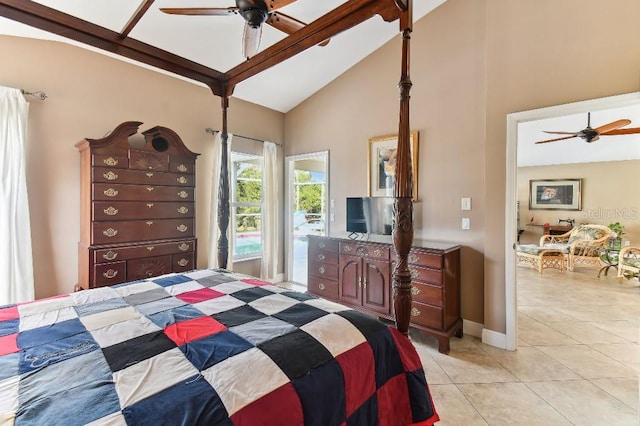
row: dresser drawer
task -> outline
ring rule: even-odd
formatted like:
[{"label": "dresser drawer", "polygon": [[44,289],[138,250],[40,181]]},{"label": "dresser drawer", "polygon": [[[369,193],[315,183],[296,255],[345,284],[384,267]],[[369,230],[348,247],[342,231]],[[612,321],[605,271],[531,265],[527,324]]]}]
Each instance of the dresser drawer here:
[{"label": "dresser drawer", "polygon": [[327,279],[314,276],[309,276],[307,287],[309,292],[316,295],[329,300],[337,301],[339,296],[339,289],[337,281]]},{"label": "dresser drawer", "polygon": [[170,160],[169,171],[176,173],[182,173],[195,174],[195,163],[191,159],[172,156]]},{"label": "dresser drawer", "polygon": [[172,272],[182,272],[189,271],[195,269],[193,253],[185,253],[181,254],[176,254],[172,255]]},{"label": "dresser drawer", "polygon": [[91,224],[92,228],[92,245],[101,244],[113,244],[137,241],[146,241],[190,237],[194,237],[194,219],[167,219],[163,220],[135,221],[129,221],[95,222]]},{"label": "dresser drawer", "polygon": [[93,221],[139,220],[148,219],[192,218],[195,215],[194,202],[146,202],[124,201],[97,201],[92,204]]},{"label": "dresser drawer", "polygon": [[431,253],[412,249],[408,256],[408,263],[427,267],[437,269],[443,269],[443,260],[444,256],[440,254]]},{"label": "dresser drawer", "polygon": [[324,263],[309,261],[309,274],[313,275],[327,279],[334,280],[338,280],[338,266]]},{"label": "dresser drawer", "polygon": [[381,260],[389,260],[390,252],[389,247],[372,244],[365,244],[353,242],[340,242],[339,247],[339,252],[350,255],[355,255],[364,256]]},{"label": "dresser drawer", "polygon": [[107,201],[111,200],[118,201],[156,201],[160,200],[165,201],[194,201],[194,187],[181,187],[142,185],[101,184],[93,184],[92,199],[98,201]]},{"label": "dresser drawer", "polygon": [[415,282],[412,282],[412,286],[411,291],[413,301],[441,307],[443,306],[443,290],[441,286],[437,286]]},{"label": "dresser drawer", "polygon": [[122,169],[126,169],[128,166],[128,156],[111,155],[93,154],[92,157],[92,165],[95,167],[106,167]]},{"label": "dresser drawer", "polygon": [[118,246],[100,249],[93,251],[94,261],[95,264],[109,262],[116,260],[126,260],[157,255],[176,254],[187,254],[195,252],[195,240],[191,239],[187,239],[169,243],[165,242],[155,244],[152,242],[143,245],[127,246]]},{"label": "dresser drawer", "polygon": [[443,308],[415,302],[412,303],[410,322],[419,325],[436,329],[443,329]]},{"label": "dresser drawer", "polygon": [[114,168],[95,167],[92,171],[93,172],[92,181],[99,183],[139,184],[146,185],[187,186],[194,186],[194,175],[185,173],[173,173],[143,170],[122,170]]},{"label": "dresser drawer", "polygon": [[144,151],[130,150],[129,155],[129,168],[132,169],[142,170],[165,171],[169,171],[169,155],[157,152]]},{"label": "dresser drawer", "polygon": [[171,272],[171,258],[170,254],[165,256],[157,256],[131,260],[127,261],[127,281],[145,279],[169,273]]},{"label": "dresser drawer", "polygon": [[442,270],[432,269],[416,266],[410,263],[409,268],[412,280],[417,280],[429,283],[436,285],[442,285]]},{"label": "dresser drawer", "polygon": [[113,262],[110,263],[95,265],[94,270],[93,282],[95,287],[109,286],[125,282],[126,280],[126,262]]},{"label": "dresser drawer", "polygon": [[309,250],[314,251],[325,251],[338,252],[338,241],[332,239],[322,238],[315,238],[311,237],[308,241],[309,246]]},{"label": "dresser drawer", "polygon": [[338,264],[338,254],[334,252],[324,251],[312,251],[309,255],[309,261],[312,261],[336,265]]}]

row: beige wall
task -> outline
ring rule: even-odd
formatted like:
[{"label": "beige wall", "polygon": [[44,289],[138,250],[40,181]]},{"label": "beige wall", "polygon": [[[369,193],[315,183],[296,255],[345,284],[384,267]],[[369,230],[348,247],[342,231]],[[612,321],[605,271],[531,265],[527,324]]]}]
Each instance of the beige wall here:
[{"label": "beige wall", "polygon": [[[158,124],[170,128],[181,137],[189,149],[201,154],[197,161],[197,207],[198,267],[206,267],[209,214],[212,144],[213,136],[204,132],[206,127],[221,129],[220,99],[212,95],[210,89],[63,43],[0,36],[0,55],[5,59],[0,69],[0,85],[47,92],[49,99],[42,101],[30,98],[27,150],[27,182],[30,203],[36,296],[41,297],[72,291],[77,279],[77,245],[79,237],[79,154],[74,144],[85,137],[101,138],[123,121],[142,121],[141,132]],[[280,142],[284,139],[284,117],[281,113],[231,98],[229,113],[229,130],[238,134]],[[250,272],[254,272],[253,264],[246,264]],[[243,265],[239,264],[236,269],[243,271]]]},{"label": "beige wall", "polygon": [[[411,128],[420,131],[419,179],[420,201],[415,207],[416,234],[430,239],[456,241],[462,244],[462,314],[465,319],[483,323],[486,329],[504,333],[506,329],[505,296],[505,226],[506,116],[510,113],[565,103],[637,91],[640,67],[640,27],[636,24],[640,16],[640,3],[635,0],[613,0],[605,5],[599,0],[449,0],[416,24],[412,37],[412,55]],[[332,224],[334,232],[344,231],[344,198],[351,195],[365,195],[367,190],[366,152],[368,138],[397,132],[398,96],[396,88],[400,70],[400,44],[397,37],[285,116],[286,154],[296,154],[323,149],[330,149],[331,195],[336,201],[336,222]],[[471,220],[471,231],[460,230],[460,199],[463,195],[472,197],[472,212],[464,212]]]},{"label": "beige wall", "polygon": [[[640,192],[629,190],[629,183],[637,180],[637,173],[640,168],[640,161],[636,160],[623,161],[571,164],[518,168],[518,194],[517,199],[520,203],[520,227],[525,230],[521,238],[521,243],[525,244],[538,242],[543,230],[539,227],[526,226],[533,216],[535,224],[557,224],[559,219],[573,218],[577,223],[592,223],[606,225],[618,221],[626,227],[623,239],[640,245]],[[567,178],[582,178],[582,211],[529,210],[529,180],[534,179],[564,179]]]}]

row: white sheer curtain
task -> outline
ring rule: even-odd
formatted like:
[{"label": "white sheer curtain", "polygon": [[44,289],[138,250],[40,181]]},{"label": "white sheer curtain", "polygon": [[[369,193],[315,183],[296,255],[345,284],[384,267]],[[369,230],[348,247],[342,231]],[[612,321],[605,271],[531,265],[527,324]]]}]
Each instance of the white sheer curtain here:
[{"label": "white sheer curtain", "polygon": [[26,184],[25,161],[25,153],[28,106],[20,90],[0,86],[0,237],[0,305],[34,300],[34,287],[30,223]]},{"label": "white sheer curtain", "polygon": [[263,198],[262,221],[262,232],[261,232],[262,244],[261,278],[269,280],[274,279],[277,273],[278,255],[278,237],[279,233],[278,214],[278,179],[279,171],[277,159],[277,152],[275,143],[265,141],[263,149]]},{"label": "white sheer curtain", "polygon": [[[218,217],[218,194],[220,182],[220,175],[222,152],[222,132],[216,132],[214,139],[214,148],[212,166],[212,178],[210,214],[209,245],[208,268],[219,268],[218,257],[218,240],[220,235]],[[230,219],[227,234],[229,241],[229,254],[227,262],[227,269],[231,270],[233,265],[233,247],[231,227],[231,221]],[[231,152],[231,143],[233,135],[228,133],[227,144],[227,157],[230,162]],[[228,169],[230,173],[230,167]]]}]

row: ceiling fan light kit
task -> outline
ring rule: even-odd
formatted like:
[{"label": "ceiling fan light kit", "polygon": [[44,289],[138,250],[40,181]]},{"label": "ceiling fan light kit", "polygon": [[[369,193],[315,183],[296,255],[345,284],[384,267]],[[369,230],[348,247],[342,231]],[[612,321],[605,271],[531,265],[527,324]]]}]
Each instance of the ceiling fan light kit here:
[{"label": "ceiling fan light kit", "polygon": [[535,142],[536,144],[540,144],[570,139],[578,137],[589,143],[599,140],[600,136],[608,136],[640,133],[640,128],[629,128],[623,129],[621,128],[630,124],[632,120],[624,119],[617,120],[598,127],[594,129],[590,125],[590,111],[588,114],[587,126],[586,128],[576,132],[556,131],[543,131],[546,133],[552,134],[569,135],[562,137]]}]

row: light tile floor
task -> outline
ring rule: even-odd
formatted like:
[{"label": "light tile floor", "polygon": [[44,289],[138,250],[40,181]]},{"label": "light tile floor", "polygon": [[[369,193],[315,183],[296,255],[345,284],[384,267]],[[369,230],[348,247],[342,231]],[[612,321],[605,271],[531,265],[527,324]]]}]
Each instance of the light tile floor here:
[{"label": "light tile floor", "polygon": [[[518,351],[506,351],[481,343],[480,339],[465,335],[462,339],[452,338],[450,355],[438,353],[436,339],[411,329],[410,336],[422,360],[435,405],[441,419],[437,426],[456,425],[586,425],[640,425],[639,407],[640,341],[640,284],[637,279],[617,281],[614,269],[605,277],[597,278],[598,270],[591,268],[576,268],[575,272],[547,270],[542,275],[532,268],[518,267]],[[305,289],[298,286],[290,286],[295,289]]]},{"label": "light tile floor", "polygon": [[598,269],[582,268],[563,273],[546,269],[542,275],[533,269],[518,267],[518,351],[506,351],[482,344],[480,339],[465,335],[462,339],[452,338],[450,355],[438,353],[436,340],[412,329],[410,335],[423,362],[435,405],[441,419],[438,425],[640,425],[639,405],[640,337],[640,284],[637,279],[619,281],[613,276],[597,278]]}]

